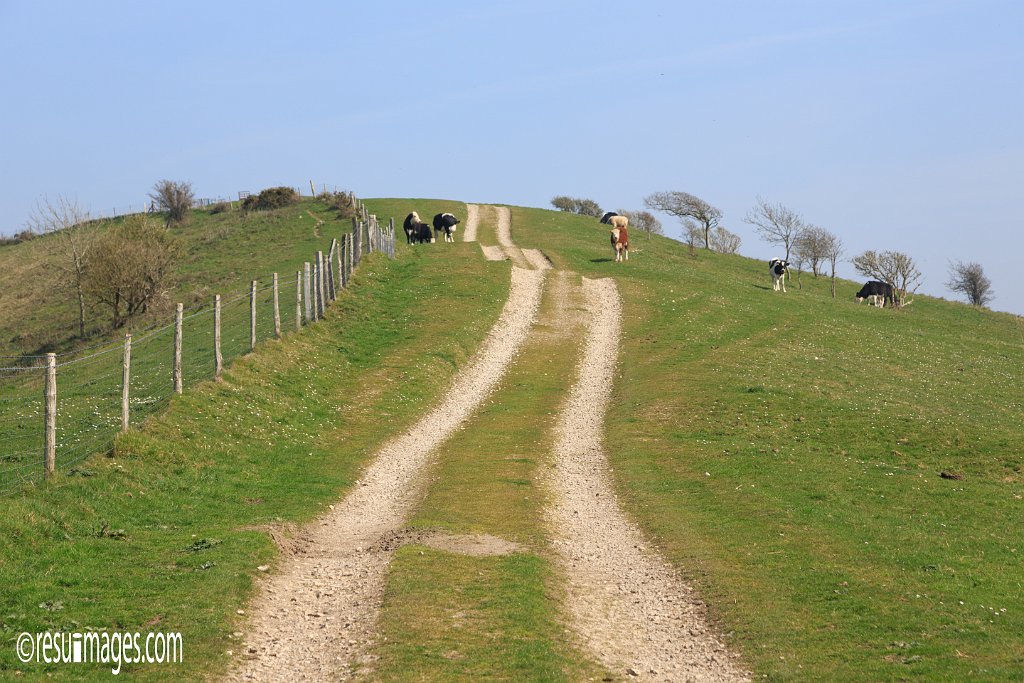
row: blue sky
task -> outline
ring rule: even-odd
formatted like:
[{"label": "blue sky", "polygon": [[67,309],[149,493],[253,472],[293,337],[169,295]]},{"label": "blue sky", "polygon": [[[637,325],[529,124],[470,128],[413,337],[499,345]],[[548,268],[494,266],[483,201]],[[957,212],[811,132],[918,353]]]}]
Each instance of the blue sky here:
[{"label": "blue sky", "polygon": [[[0,233],[20,230],[40,197],[66,195],[95,212],[142,203],[156,180],[190,180],[199,196],[222,196],[282,184],[305,187],[310,179],[351,189],[363,196],[430,197],[548,207],[553,195],[590,197],[608,209],[641,209],[644,195],[663,190],[690,191],[722,209],[724,225],[743,237],[742,254],[767,259],[778,253],[741,220],[759,195],[787,205],[843,238],[850,256],[868,249],[904,251],[916,259],[924,274],[923,292],[954,298],[945,288],[949,260],[978,261],[993,281],[996,309],[1024,314],[1024,280],[1015,269],[1024,252],[1024,3],[1010,0],[654,2],[398,2],[380,3],[0,2],[0,160]],[[662,215],[667,233],[679,237],[678,223]]]}]

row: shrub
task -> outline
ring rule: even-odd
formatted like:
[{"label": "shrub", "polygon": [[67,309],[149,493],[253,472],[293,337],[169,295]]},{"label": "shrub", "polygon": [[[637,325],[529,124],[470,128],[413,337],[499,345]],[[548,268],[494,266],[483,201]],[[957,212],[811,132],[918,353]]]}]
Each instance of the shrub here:
[{"label": "shrub", "polygon": [[218,214],[226,212],[230,210],[232,206],[230,202],[218,202],[213,204],[209,208],[209,213],[212,215]]},{"label": "shrub", "polygon": [[325,192],[316,197],[325,203],[329,208],[338,212],[338,219],[348,219],[357,215],[355,203],[353,196],[349,193],[345,192]]},{"label": "shrub", "polygon": [[242,211],[267,210],[285,207],[297,202],[299,198],[298,194],[293,188],[287,187],[276,187],[263,190],[257,195],[249,195],[242,203]]},{"label": "shrub", "polygon": [[168,226],[179,223],[185,223],[189,217],[189,212],[193,205],[195,199],[191,184],[187,182],[176,182],[168,180],[162,180],[154,185],[154,191],[149,196],[156,204],[160,210],[168,212],[167,221]]}]

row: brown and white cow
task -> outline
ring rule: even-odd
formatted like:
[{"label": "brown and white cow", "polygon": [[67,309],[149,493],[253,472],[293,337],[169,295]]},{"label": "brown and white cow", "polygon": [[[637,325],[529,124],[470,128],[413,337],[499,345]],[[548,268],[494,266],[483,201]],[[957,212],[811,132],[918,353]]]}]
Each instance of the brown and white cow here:
[{"label": "brown and white cow", "polygon": [[620,262],[624,260],[628,260],[629,254],[629,241],[627,228],[623,227],[615,227],[610,232],[610,241],[615,253],[615,261]]}]

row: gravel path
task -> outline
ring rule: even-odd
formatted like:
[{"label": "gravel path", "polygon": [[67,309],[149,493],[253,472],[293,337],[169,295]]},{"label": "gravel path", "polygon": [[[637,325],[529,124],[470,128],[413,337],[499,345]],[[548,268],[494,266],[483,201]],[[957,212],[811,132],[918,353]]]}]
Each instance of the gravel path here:
[{"label": "gravel path", "polygon": [[435,411],[380,449],[356,486],[339,504],[292,539],[279,566],[264,584],[250,607],[251,618],[241,660],[226,680],[293,681],[345,678],[365,664],[365,655],[373,641],[386,570],[394,549],[382,540],[400,531],[414,505],[422,498],[424,474],[432,453],[465,421],[496,386],[528,334],[540,303],[545,271],[513,268],[509,298],[498,320],[472,361],[461,371]]},{"label": "gravel path", "polygon": [[602,446],[603,419],[609,403],[619,345],[621,304],[613,279],[583,280],[590,322],[578,379],[559,420],[555,450],[556,465],[546,478],[551,502],[546,513],[560,570],[567,589],[564,608],[573,629],[596,657],[613,671],[643,680],[690,681],[741,681],[750,680],[707,626],[703,604],[672,568],[647,542],[637,527],[625,517],[616,500]]},{"label": "gravel path", "polygon": [[463,241],[468,242],[475,242],[479,223],[479,206],[474,204],[467,204],[467,216],[463,234]]}]

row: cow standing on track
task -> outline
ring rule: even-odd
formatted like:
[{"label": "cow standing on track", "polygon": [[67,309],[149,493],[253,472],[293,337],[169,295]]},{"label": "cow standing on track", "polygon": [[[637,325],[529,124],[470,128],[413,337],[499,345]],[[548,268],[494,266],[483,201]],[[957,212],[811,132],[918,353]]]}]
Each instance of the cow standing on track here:
[{"label": "cow standing on track", "polygon": [[453,234],[459,221],[452,213],[441,213],[434,216],[433,221],[434,234],[435,239],[440,232],[444,233],[445,242],[455,242]]},{"label": "cow standing on track", "polygon": [[629,245],[628,232],[626,227],[615,227],[610,232],[611,244],[615,253],[615,261],[620,262],[624,260],[628,260],[629,254]]},{"label": "cow standing on track", "polygon": [[786,261],[777,258],[773,258],[768,262],[769,271],[773,284],[773,291],[779,291],[781,285],[781,291],[785,294],[785,278],[790,264]]},{"label": "cow standing on track", "polygon": [[856,301],[860,303],[866,299],[870,299],[871,303],[877,306],[884,307],[887,300],[891,305],[894,304],[894,289],[890,284],[878,281],[868,281],[855,296]]}]

